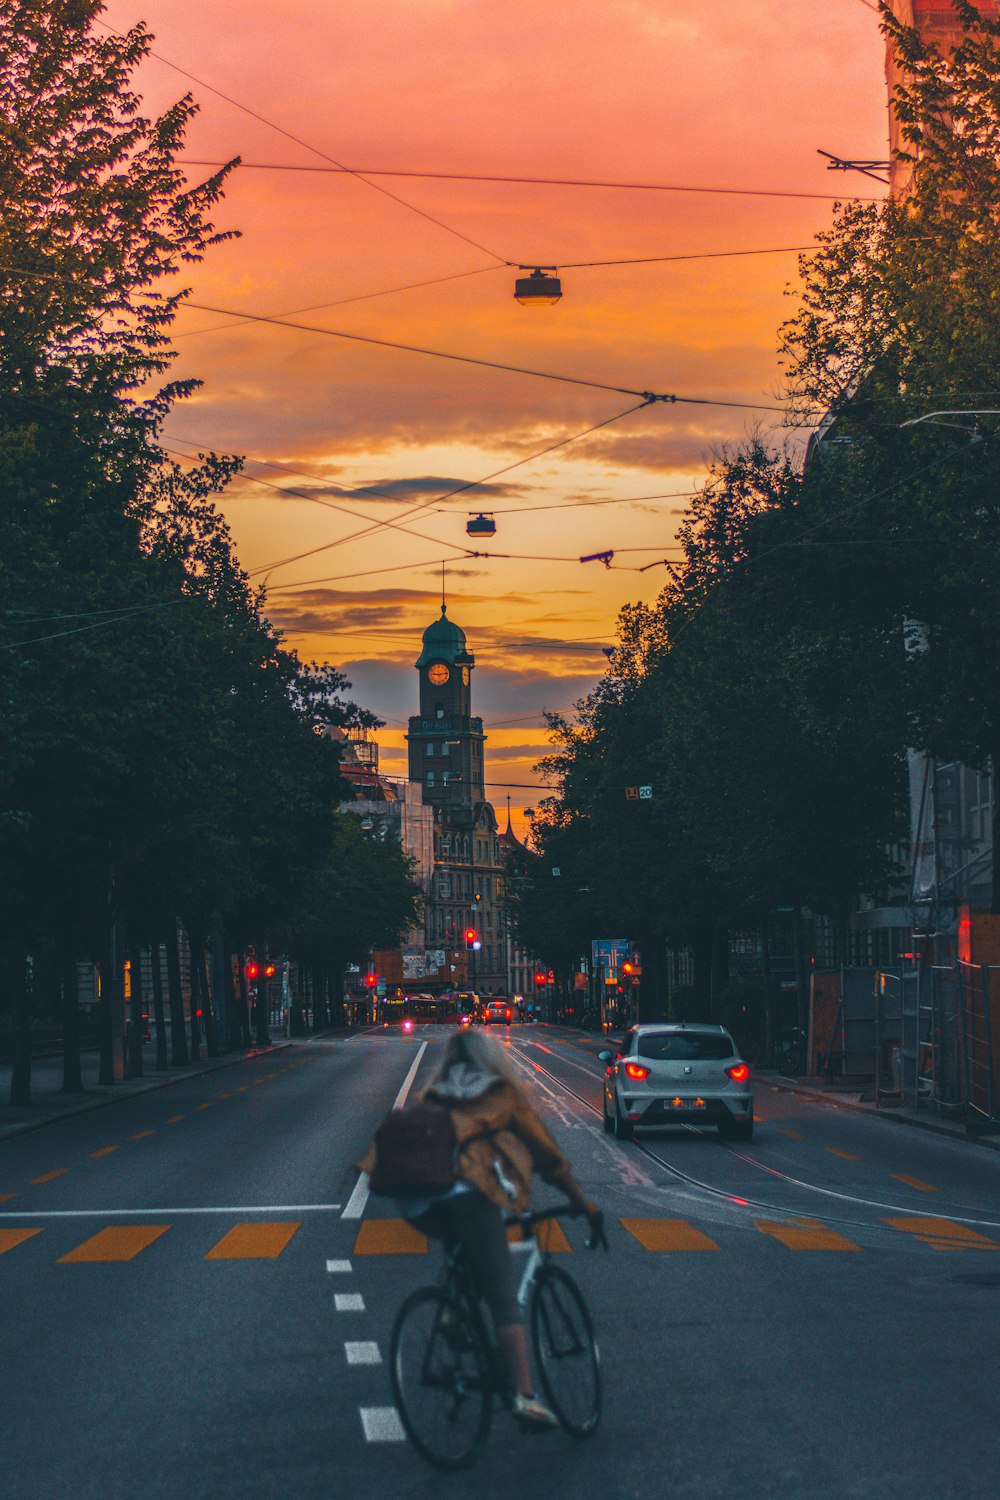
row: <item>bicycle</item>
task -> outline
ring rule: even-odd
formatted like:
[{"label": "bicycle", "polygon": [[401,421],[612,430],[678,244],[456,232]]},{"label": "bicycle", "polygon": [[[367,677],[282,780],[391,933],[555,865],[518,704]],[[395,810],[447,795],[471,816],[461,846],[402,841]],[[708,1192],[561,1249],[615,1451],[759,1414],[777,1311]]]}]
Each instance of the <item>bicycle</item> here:
[{"label": "bicycle", "polygon": [[[439,1285],[417,1289],[406,1298],[395,1320],[390,1344],[390,1376],[395,1403],[406,1434],[417,1451],[432,1465],[449,1471],[469,1466],[488,1436],[495,1398],[509,1410],[514,1396],[506,1366],[481,1306],[462,1245],[446,1249],[444,1277]],[[540,1246],[534,1232],[536,1225],[571,1213],[568,1205],[507,1216],[505,1224],[521,1226],[524,1241],[510,1248],[528,1256],[518,1291],[519,1304],[526,1309],[535,1363],[546,1398],[564,1430],[576,1439],[590,1438],[597,1429],[602,1409],[602,1381],[599,1354],[592,1321],[581,1291],[567,1271],[550,1263],[550,1252]],[[602,1220],[594,1219],[587,1248],[608,1247]]]}]

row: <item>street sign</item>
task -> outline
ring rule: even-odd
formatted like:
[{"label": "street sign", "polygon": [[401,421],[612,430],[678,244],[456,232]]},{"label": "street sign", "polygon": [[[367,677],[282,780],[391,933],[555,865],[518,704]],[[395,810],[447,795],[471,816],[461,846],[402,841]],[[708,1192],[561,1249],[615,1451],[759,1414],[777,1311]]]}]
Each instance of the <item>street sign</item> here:
[{"label": "street sign", "polygon": [[379,978],[376,987],[376,993],[379,998],[384,998],[387,992],[387,986],[385,978]]},{"label": "street sign", "polygon": [[626,800],[638,800],[639,796],[639,790],[638,786],[626,786],[625,790]]},{"label": "street sign", "polygon": [[639,800],[650,800],[652,797],[652,789],[651,785],[640,785],[638,789]]}]

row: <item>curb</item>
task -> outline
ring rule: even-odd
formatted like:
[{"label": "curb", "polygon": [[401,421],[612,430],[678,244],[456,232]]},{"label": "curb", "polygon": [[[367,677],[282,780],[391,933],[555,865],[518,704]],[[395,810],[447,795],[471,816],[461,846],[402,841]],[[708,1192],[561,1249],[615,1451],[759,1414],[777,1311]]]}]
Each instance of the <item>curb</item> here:
[{"label": "curb", "polygon": [[[275,1042],[265,1048],[254,1048],[235,1056],[226,1056],[174,1073],[167,1077],[159,1077],[124,1090],[115,1085],[97,1085],[110,1092],[94,1098],[80,1097],[79,1103],[46,1114],[42,1117],[0,1125],[0,1143],[58,1122],[152,1092],[204,1075],[272,1054],[290,1047],[291,1043],[286,1040]],[[32,1105],[26,1107],[44,1109],[43,1105]]]},{"label": "curb", "polygon": [[872,1105],[841,1095],[833,1095],[811,1087],[786,1081],[778,1082],[772,1077],[757,1073],[756,1078],[776,1091],[789,1093],[828,1104],[835,1108],[846,1109],[877,1119],[904,1125],[972,1146],[981,1146],[994,1151],[1000,1150],[1000,1138],[967,1135],[963,1127],[930,1118],[914,1116],[896,1109],[879,1109]]}]

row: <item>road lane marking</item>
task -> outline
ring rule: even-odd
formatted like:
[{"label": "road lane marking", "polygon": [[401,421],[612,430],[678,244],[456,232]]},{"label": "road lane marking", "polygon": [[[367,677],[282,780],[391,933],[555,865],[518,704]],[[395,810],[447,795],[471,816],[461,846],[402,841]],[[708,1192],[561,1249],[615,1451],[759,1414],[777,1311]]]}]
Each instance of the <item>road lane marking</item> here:
[{"label": "road lane marking", "polygon": [[381,1355],[378,1344],[373,1341],[366,1341],[352,1342],[348,1341],[344,1344],[346,1360],[349,1365],[378,1365],[382,1363]]},{"label": "road lane marking", "polygon": [[367,1219],[360,1225],[353,1249],[354,1255],[426,1254],[428,1249],[428,1239],[404,1219]]},{"label": "road lane marking", "polygon": [[131,1137],[132,1140],[137,1141],[153,1135],[156,1131],[153,1129],[146,1129],[135,1133]]},{"label": "road lane marking", "polygon": [[721,1246],[683,1219],[623,1219],[620,1224],[648,1251],[661,1252],[718,1251]]},{"label": "road lane marking", "polygon": [[786,1223],[756,1218],[753,1222],[759,1231],[776,1239],[792,1251],[858,1251],[862,1248],[817,1220],[804,1220]]},{"label": "road lane marking", "polygon": [[904,1173],[896,1173],[891,1174],[894,1179],[903,1183],[921,1192],[931,1193],[939,1191],[936,1187],[925,1182],[917,1178]]},{"label": "road lane marking", "polygon": [[362,1294],[351,1294],[335,1294],[334,1299],[335,1311],[340,1312],[365,1312],[365,1303]]},{"label": "road lane marking", "polygon": [[839,1148],[830,1147],[825,1148],[828,1153],[848,1161],[857,1162],[862,1158],[855,1154]]},{"label": "road lane marking", "polygon": [[70,1169],[66,1168],[56,1169],[31,1180],[31,1185],[41,1185],[53,1180],[66,1173]]},{"label": "road lane marking", "polygon": [[405,1442],[405,1433],[397,1411],[394,1407],[363,1407],[359,1410],[366,1441],[370,1443],[383,1442]]},{"label": "road lane marking", "polygon": [[117,1151],[120,1148],[116,1145],[110,1145],[90,1153],[91,1159],[96,1159]]},{"label": "road lane marking", "polygon": [[43,1231],[39,1228],[26,1228],[24,1229],[0,1229],[0,1256],[13,1248]]},{"label": "road lane marking", "polygon": [[899,1218],[888,1218],[884,1221],[895,1229],[912,1235],[931,1248],[941,1251],[952,1251],[978,1249],[983,1250],[1000,1250],[1000,1243],[979,1234],[964,1224],[943,1218],[906,1216]]},{"label": "road lane marking", "polygon": [[5,1202],[13,1200],[18,1195],[14,1192],[10,1192],[8,1193],[0,1194],[0,1202]]},{"label": "road lane marking", "polygon": [[231,1092],[227,1091],[220,1093],[216,1096],[219,1100],[226,1099],[232,1097]]},{"label": "road lane marking", "polygon": [[212,1215],[297,1214],[339,1212],[342,1207],[340,1203],[326,1204],[175,1207],[111,1208],[85,1209],[35,1212],[31,1210],[0,1212],[0,1220],[22,1219],[29,1217],[33,1219],[113,1218],[156,1215],[167,1217],[186,1215]]},{"label": "road lane marking", "polygon": [[196,1110],[205,1110],[212,1106],[212,1101],[208,1101],[207,1102],[203,1102],[196,1105]]},{"label": "road lane marking", "polygon": [[799,1132],[793,1129],[787,1128],[782,1128],[781,1133],[787,1137],[797,1140],[802,1140],[806,1138]]},{"label": "road lane marking", "polygon": [[[368,1174],[361,1172],[342,1215],[346,1219],[359,1219],[363,1218],[370,1191]],[[393,1110],[402,1108],[408,1096],[428,1042],[424,1041],[420,1046],[392,1106]]]},{"label": "road lane marking", "polygon": [[281,1255],[300,1226],[299,1222],[283,1223],[238,1223],[204,1256],[206,1260],[274,1259]]},{"label": "road lane marking", "polygon": [[167,1118],[165,1124],[170,1124],[177,1123],[184,1120],[185,1116],[183,1114],[179,1114],[172,1117]]},{"label": "road lane marking", "polygon": [[56,1263],[102,1263],[131,1261],[169,1229],[170,1225],[144,1225],[140,1226],[114,1226],[103,1229],[60,1258]]},{"label": "road lane marking", "polygon": [[344,1274],[352,1272],[352,1264],[350,1260],[326,1260],[326,1269],[327,1273],[336,1274]]}]

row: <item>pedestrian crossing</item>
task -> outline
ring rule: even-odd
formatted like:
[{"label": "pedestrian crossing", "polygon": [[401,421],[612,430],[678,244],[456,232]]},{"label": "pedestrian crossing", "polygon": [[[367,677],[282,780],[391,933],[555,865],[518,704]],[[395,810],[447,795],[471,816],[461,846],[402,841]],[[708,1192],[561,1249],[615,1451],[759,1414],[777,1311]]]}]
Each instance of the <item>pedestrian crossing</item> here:
[{"label": "pedestrian crossing", "polygon": [[[723,1253],[746,1249],[746,1228],[752,1228],[762,1243],[794,1252],[849,1254],[869,1249],[891,1247],[894,1242],[939,1253],[1000,1251],[1000,1231],[990,1237],[969,1224],[944,1217],[911,1215],[873,1220],[867,1228],[868,1245],[862,1245],[824,1221],[804,1217],[774,1218],[750,1217],[738,1230],[738,1240],[723,1233],[717,1240],[704,1228],[678,1217],[621,1218],[616,1221],[625,1238],[621,1247],[630,1244],[648,1255]],[[167,1223],[131,1223],[106,1225],[67,1249],[64,1232],[49,1226],[0,1227],[0,1258],[29,1248],[57,1265],[120,1264],[138,1260],[178,1226]],[[278,1261],[289,1248],[302,1226],[302,1220],[252,1220],[234,1223],[219,1238],[217,1229],[209,1242],[193,1243],[189,1228],[178,1247],[179,1253],[209,1262]],[[357,1257],[427,1256],[429,1240],[403,1219],[370,1219],[363,1220],[356,1230],[352,1254]],[[561,1226],[555,1221],[539,1227],[541,1248],[557,1254],[571,1253],[573,1248]],[[349,1267],[350,1261],[327,1261],[328,1268]]]}]

